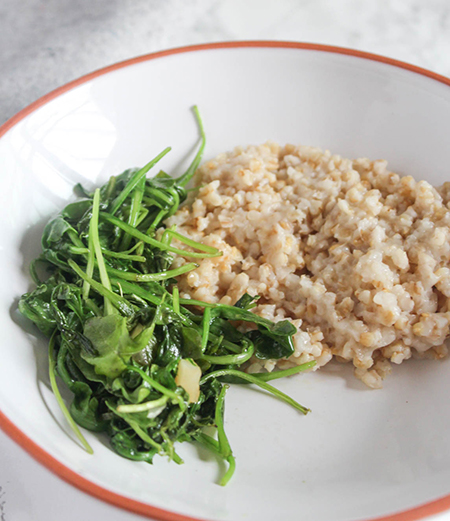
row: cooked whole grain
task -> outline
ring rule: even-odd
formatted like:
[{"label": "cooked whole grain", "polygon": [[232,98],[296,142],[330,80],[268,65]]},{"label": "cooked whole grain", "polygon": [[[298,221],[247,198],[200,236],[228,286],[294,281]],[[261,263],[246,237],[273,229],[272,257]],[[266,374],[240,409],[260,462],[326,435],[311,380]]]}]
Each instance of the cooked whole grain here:
[{"label": "cooked whole grain", "polygon": [[[199,188],[194,198],[169,220],[169,225],[176,224],[180,233],[223,250],[223,257],[201,260],[199,269],[180,277],[180,289],[184,296],[211,302],[234,303],[244,292],[261,297],[255,312],[272,320],[291,319],[299,330],[294,338],[295,352],[288,360],[276,361],[254,360],[248,371],[272,370],[277,365],[283,368],[313,360],[321,367],[335,357],[339,360],[353,362],[356,376],[370,387],[378,388],[391,369],[391,363],[398,364],[412,356],[442,358],[447,354],[445,340],[449,333],[450,271],[450,182],[436,189],[425,181],[416,182],[411,176],[402,177],[388,170],[386,161],[363,159],[350,160],[313,147],[287,145],[283,147],[270,142],[263,145],[236,149],[204,164],[197,173],[196,183]],[[186,261],[180,258],[174,262],[179,265]]]}]

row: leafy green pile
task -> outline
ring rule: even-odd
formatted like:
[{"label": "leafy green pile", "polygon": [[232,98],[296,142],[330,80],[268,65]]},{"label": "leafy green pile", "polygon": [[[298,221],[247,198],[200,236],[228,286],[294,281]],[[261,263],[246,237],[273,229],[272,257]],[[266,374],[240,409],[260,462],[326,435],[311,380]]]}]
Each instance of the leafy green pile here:
[{"label": "leafy green pile", "polygon": [[[31,265],[31,273],[38,287],[21,297],[19,308],[49,339],[50,380],[52,388],[67,419],[87,450],[93,452],[76,424],[94,432],[106,432],[115,451],[126,458],[151,462],[155,454],[164,454],[179,464],[182,460],[173,447],[175,442],[198,441],[229,462],[229,467],[220,484],[226,484],[234,472],[235,461],[224,430],[224,399],[227,386],[224,382],[255,383],[306,414],[308,410],[266,382],[272,379],[311,368],[314,362],[276,373],[250,375],[238,369],[253,356],[263,359],[286,357],[293,353],[292,336],[297,330],[289,321],[274,323],[251,313],[257,299],[245,294],[234,306],[207,303],[180,298],[176,283],[176,276],[196,268],[195,259],[220,256],[218,250],[183,237],[172,227],[157,235],[157,230],[164,227],[164,220],[174,214],[187,195],[186,185],[199,165],[205,144],[205,137],[198,113],[195,109],[202,136],[200,149],[186,173],[176,180],[162,171],[149,180],[145,175],[170,149],[166,149],[142,169],[125,171],[91,193],[78,186],[83,198],[66,206],[45,228],[42,239],[42,255]],[[69,414],[58,390],[56,373],[74,395]],[[170,269],[176,255],[193,260],[176,269]],[[47,279],[39,280],[37,263],[45,263]],[[204,427],[217,427],[217,438],[204,433]],[[251,329],[243,334],[235,325],[250,322]],[[187,250],[172,246],[174,239],[186,246]]]}]

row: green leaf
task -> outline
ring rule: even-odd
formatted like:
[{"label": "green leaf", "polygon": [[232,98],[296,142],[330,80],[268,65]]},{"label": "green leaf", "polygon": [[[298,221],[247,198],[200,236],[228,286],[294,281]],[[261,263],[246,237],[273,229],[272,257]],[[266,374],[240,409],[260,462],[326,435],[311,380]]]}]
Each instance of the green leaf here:
[{"label": "green leaf", "polygon": [[[76,224],[85,214],[92,206],[92,201],[88,199],[83,200],[68,204],[60,214],[60,216],[70,221],[74,221]],[[89,195],[89,198],[92,198],[92,195]]]},{"label": "green leaf", "polygon": [[49,367],[49,376],[51,388],[54,394],[58,404],[69,425],[88,453],[93,454],[93,450],[79,429],[70,413],[69,412],[63,400],[58,387],[55,376],[56,362],[54,353],[56,333],[56,330],[50,338],[48,349]]},{"label": "green leaf", "polygon": [[44,229],[42,240],[42,246],[44,250],[52,248],[56,244],[60,242],[64,235],[70,231],[77,232],[61,215],[59,215],[49,222]]},{"label": "green leaf", "polygon": [[56,322],[50,304],[52,292],[56,284],[56,278],[50,278],[46,283],[42,284],[32,292],[24,294],[19,301],[18,307],[20,312],[30,320],[35,323],[38,328],[47,336],[51,335],[56,326]]},{"label": "green leaf", "polygon": [[121,432],[118,432],[111,436],[111,445],[116,452],[123,457],[137,461],[144,461],[152,464],[154,455],[159,452],[153,447],[145,447],[142,440],[132,437],[125,433]]},{"label": "green leaf", "polygon": [[135,340],[131,339],[128,331],[126,318],[118,315],[108,315],[104,317],[95,317],[90,319],[85,323],[84,330],[84,335],[92,344],[95,350],[95,354],[91,354],[86,352],[82,353],[82,358],[94,366],[97,374],[105,375],[110,378],[115,378],[121,374],[125,369],[131,355],[140,351],[145,347],[153,335],[153,331],[148,328],[141,333]]},{"label": "green leaf", "polygon": [[295,351],[290,337],[285,338],[274,335],[267,331],[262,332],[258,330],[247,333],[247,337],[254,343],[255,349],[255,356],[260,359],[274,359],[287,358]]},{"label": "green leaf", "polygon": [[102,418],[99,412],[99,402],[96,396],[93,396],[93,392],[90,386],[86,383],[80,381],[75,383],[69,388],[75,395],[70,407],[70,413],[76,422],[83,427],[89,430],[97,432],[102,432],[107,428],[108,422]]},{"label": "green leaf", "polygon": [[247,310],[251,309],[257,305],[257,301],[258,301],[260,297],[259,296],[255,296],[253,297],[246,293],[233,305],[236,307]]},{"label": "green leaf", "polygon": [[219,317],[214,317],[211,322],[210,326],[210,330],[213,334],[217,336],[221,336],[227,339],[227,341],[234,343],[240,343],[244,337],[243,333],[242,333],[231,324],[230,321]]},{"label": "green leaf", "polygon": [[197,329],[190,327],[183,327],[181,331],[182,335],[182,354],[183,358],[191,358],[195,360],[201,358],[203,354],[201,347],[202,341],[202,337],[200,333]]},{"label": "green leaf", "polygon": [[128,371],[125,371],[120,377],[116,378],[112,381],[111,387],[111,391],[117,395],[119,395],[126,400],[126,402],[134,404],[142,402],[147,399],[152,392],[151,388],[147,382],[142,380],[136,373],[130,373],[134,376],[137,376],[141,383],[135,389],[130,389],[127,383],[125,376]]},{"label": "green leaf", "polygon": [[181,350],[182,334],[180,326],[170,324],[172,325],[164,325],[155,329],[155,334],[158,341],[155,352],[154,360],[157,365],[165,366],[181,358]]},{"label": "green leaf", "polygon": [[296,328],[288,321],[282,321],[275,324],[273,328],[268,329],[258,326],[258,331],[250,331],[246,336],[255,344],[255,356],[260,359],[276,359],[287,358],[293,354],[294,350],[292,335],[296,332]]}]

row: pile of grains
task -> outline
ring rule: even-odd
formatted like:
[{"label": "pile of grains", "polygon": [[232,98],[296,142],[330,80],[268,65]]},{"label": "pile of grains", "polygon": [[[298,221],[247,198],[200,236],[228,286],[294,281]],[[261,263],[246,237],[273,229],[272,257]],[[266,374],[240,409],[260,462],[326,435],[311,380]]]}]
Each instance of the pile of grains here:
[{"label": "pile of grains", "polygon": [[[393,363],[398,364],[412,356],[440,359],[448,353],[445,344],[450,322],[450,182],[437,189],[425,181],[416,182],[411,176],[402,177],[387,170],[387,161],[362,159],[350,160],[316,148],[288,145],[283,147],[270,142],[258,147],[238,148],[204,164],[197,173],[198,190],[190,203],[180,209],[168,222],[187,236],[222,250],[223,257],[201,260],[198,269],[181,277],[179,287],[184,296],[207,301],[232,304],[246,292],[261,297],[254,312],[275,321],[290,318],[299,331],[294,338],[295,352],[289,359],[277,362],[281,369],[316,359],[319,368],[335,357],[341,361],[351,361],[355,367],[355,375],[371,388],[380,388]],[[277,361],[254,360],[248,371],[273,370]],[[178,266],[186,261],[177,258]]]}]

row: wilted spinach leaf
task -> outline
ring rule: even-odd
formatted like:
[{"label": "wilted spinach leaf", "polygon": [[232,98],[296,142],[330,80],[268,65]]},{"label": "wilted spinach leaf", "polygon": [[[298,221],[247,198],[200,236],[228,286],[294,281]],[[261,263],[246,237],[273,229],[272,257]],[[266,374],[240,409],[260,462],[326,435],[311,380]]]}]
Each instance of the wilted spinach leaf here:
[{"label": "wilted spinach leaf", "polygon": [[[43,232],[41,260],[49,265],[49,277],[34,290],[21,296],[19,310],[50,338],[49,360],[52,387],[66,417],[86,449],[90,447],[72,420],[88,430],[108,433],[113,449],[123,457],[151,463],[155,454],[164,454],[177,463],[183,462],[175,450],[175,443],[196,440],[223,457],[231,465],[221,483],[227,482],[234,470],[234,459],[223,428],[223,403],[225,390],[221,378],[243,383],[236,370],[255,356],[259,358],[286,358],[293,352],[292,336],[297,329],[287,321],[274,323],[250,312],[258,299],[245,294],[234,306],[198,304],[193,310],[183,306],[176,285],[176,277],[197,267],[195,260],[222,255],[218,250],[183,237],[173,229],[164,230],[164,219],[174,214],[187,195],[185,187],[199,165],[205,144],[203,126],[195,108],[202,139],[198,153],[185,173],[176,180],[162,171],[152,178],[147,178],[147,173],[171,149],[166,149],[141,169],[130,169],[117,176],[112,176],[105,185],[91,192],[78,185],[76,189],[83,199],[70,203],[48,223]],[[56,385],[55,372],[74,395],[69,414]],[[295,406],[293,401],[255,376],[245,378]],[[172,268],[176,255],[193,258],[191,262]],[[205,427],[218,429],[218,441],[202,432]],[[237,328],[245,321],[258,329],[244,333]],[[171,244],[175,238],[182,247]]]}]

